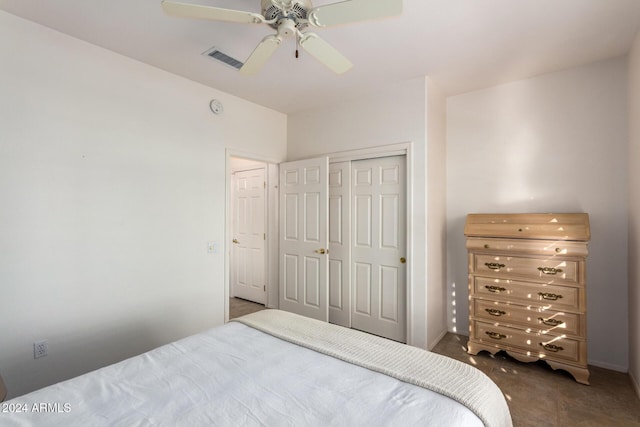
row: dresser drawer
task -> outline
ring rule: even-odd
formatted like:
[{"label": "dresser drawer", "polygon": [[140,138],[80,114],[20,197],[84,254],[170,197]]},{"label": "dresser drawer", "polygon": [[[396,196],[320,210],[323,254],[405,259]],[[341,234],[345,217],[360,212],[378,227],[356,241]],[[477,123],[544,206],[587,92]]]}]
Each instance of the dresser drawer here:
[{"label": "dresser drawer", "polygon": [[534,304],[549,310],[568,310],[580,312],[584,311],[584,290],[580,287],[564,286],[503,279],[497,279],[473,276],[470,279],[470,287],[472,295],[485,299],[524,304]]},{"label": "dresser drawer", "polygon": [[581,270],[577,260],[534,258],[506,256],[487,254],[477,254],[475,253],[470,256],[470,271],[477,274],[482,275],[498,276],[506,278],[513,277],[520,277],[543,281],[547,283],[551,283],[556,282],[583,283],[584,281],[580,274]]},{"label": "dresser drawer", "polygon": [[590,241],[590,230],[588,214],[584,213],[575,213],[563,214],[551,213],[549,214],[468,214],[464,234],[469,237],[495,237],[525,239],[533,240],[538,239],[576,241]]},{"label": "dresser drawer", "polygon": [[466,246],[469,251],[479,251],[508,252],[514,255],[520,253],[531,255],[540,255],[550,257],[556,257],[560,256],[567,257],[586,257],[588,254],[587,242],[575,242],[555,240],[556,241],[544,240],[506,239],[488,238],[468,238]]},{"label": "dresser drawer", "polygon": [[551,334],[545,334],[536,330],[527,331],[515,328],[476,321],[472,324],[474,339],[484,344],[497,346],[505,350],[509,350],[513,349],[522,351],[526,351],[527,355],[543,359],[547,358],[552,359],[558,359],[573,362],[582,362],[586,363],[585,357],[586,353],[586,342],[558,336]]},{"label": "dresser drawer", "polygon": [[481,300],[476,298],[473,303],[474,307],[474,316],[480,319],[509,324],[514,324],[537,329],[546,332],[552,332],[556,334],[564,334],[582,336],[581,321],[581,315],[573,313],[550,311],[538,306],[525,306],[503,302]]}]

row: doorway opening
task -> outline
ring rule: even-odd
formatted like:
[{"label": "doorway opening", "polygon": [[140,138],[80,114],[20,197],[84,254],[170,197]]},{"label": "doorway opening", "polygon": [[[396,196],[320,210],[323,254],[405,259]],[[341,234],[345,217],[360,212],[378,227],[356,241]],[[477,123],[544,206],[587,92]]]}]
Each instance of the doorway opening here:
[{"label": "doorway opening", "polygon": [[237,312],[237,308],[257,304],[267,308],[277,306],[277,176],[278,166],[267,161],[234,155],[228,152],[227,159],[227,257],[225,277],[226,287],[225,322],[231,317],[231,307]]},{"label": "doorway opening", "polygon": [[266,163],[231,157],[231,228],[232,244],[230,250],[231,255],[230,280],[230,297],[241,299],[264,305],[266,304],[266,267],[267,263],[266,232],[267,223],[266,190]]}]

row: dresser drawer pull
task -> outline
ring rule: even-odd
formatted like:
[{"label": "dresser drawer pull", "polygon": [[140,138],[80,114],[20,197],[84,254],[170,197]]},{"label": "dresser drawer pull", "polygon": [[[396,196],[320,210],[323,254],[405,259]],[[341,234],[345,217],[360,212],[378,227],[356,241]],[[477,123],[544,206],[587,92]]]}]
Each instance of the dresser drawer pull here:
[{"label": "dresser drawer pull", "polygon": [[564,271],[561,269],[549,267],[538,267],[538,270],[547,275],[555,275]]},{"label": "dresser drawer pull", "polygon": [[485,285],[485,287],[489,292],[494,293],[500,293],[506,291],[506,288],[495,286]]},{"label": "dresser drawer pull", "polygon": [[537,294],[543,298],[543,299],[548,300],[556,301],[557,300],[563,298],[563,296],[559,294],[547,293],[540,292]]},{"label": "dresser drawer pull", "polygon": [[554,345],[556,344],[548,344],[540,343],[541,347],[542,345],[544,349],[551,352],[559,352],[564,350],[564,348],[560,346]]},{"label": "dresser drawer pull", "polygon": [[547,319],[541,317],[537,319],[546,325],[556,327],[561,325],[565,323],[566,322],[555,319],[551,318]]},{"label": "dresser drawer pull", "polygon": [[506,314],[506,312],[501,310],[489,308],[486,308],[485,311],[491,315],[494,316],[499,317]]},{"label": "dresser drawer pull", "polygon": [[484,332],[490,337],[490,338],[500,340],[506,338],[507,338],[507,336],[503,334],[498,334],[500,333],[489,331]]},{"label": "dresser drawer pull", "polygon": [[505,266],[505,264],[497,263],[485,263],[484,265],[488,268],[496,271],[501,269],[499,268],[504,268]]}]

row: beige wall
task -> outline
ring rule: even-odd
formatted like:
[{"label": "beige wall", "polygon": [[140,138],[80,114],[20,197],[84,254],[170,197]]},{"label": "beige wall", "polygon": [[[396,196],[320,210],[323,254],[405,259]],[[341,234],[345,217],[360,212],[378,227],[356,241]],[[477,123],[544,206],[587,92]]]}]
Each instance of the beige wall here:
[{"label": "beige wall", "polygon": [[629,312],[630,316],[629,327],[629,344],[630,350],[629,357],[630,361],[629,370],[637,392],[640,397],[640,33],[638,33],[629,56],[628,84],[629,104],[629,151],[628,155],[629,167],[629,297]]},{"label": "beige wall", "polygon": [[468,334],[467,262],[463,227],[466,213],[521,212],[589,212],[592,231],[587,276],[589,363],[626,372],[629,365],[628,355],[627,206],[627,58],[618,58],[541,76],[453,97],[448,99],[447,154],[448,285],[455,311],[450,320],[450,329]]},{"label": "beige wall", "polygon": [[[0,369],[12,397],[122,359],[224,322],[224,286],[225,220],[224,215],[226,147],[283,160],[286,153],[286,116],[159,70],[0,11],[0,289]],[[33,360],[33,342],[48,339],[49,356]],[[226,106],[222,116],[212,115],[207,104],[213,98],[219,98]],[[208,241],[218,243],[218,253],[207,254]],[[259,139],[253,129],[260,129]]]}]

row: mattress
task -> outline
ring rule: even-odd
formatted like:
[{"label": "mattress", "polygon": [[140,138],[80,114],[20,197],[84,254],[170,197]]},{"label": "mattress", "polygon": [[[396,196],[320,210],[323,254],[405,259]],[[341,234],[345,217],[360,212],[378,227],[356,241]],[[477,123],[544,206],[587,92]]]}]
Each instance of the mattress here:
[{"label": "mattress", "polygon": [[[490,425],[498,427],[511,425],[509,414],[485,414],[473,405],[465,406],[465,396],[461,399],[444,394],[397,378],[371,366],[362,366],[341,355],[319,350],[323,342],[317,342],[309,347],[293,334],[279,328],[278,324],[293,324],[309,325],[306,320],[273,309],[217,328],[186,338],[124,361],[0,404],[0,426],[307,426],[475,426]],[[304,341],[315,341],[303,330]],[[339,332],[344,328],[328,325]],[[312,322],[312,329],[319,325]]]}]

